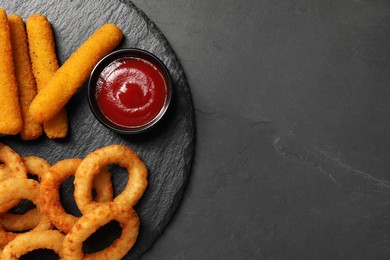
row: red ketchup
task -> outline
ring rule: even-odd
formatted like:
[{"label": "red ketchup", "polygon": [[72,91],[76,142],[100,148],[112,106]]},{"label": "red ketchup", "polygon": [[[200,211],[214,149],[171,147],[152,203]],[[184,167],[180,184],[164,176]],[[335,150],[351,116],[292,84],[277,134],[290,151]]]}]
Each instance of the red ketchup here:
[{"label": "red ketchup", "polygon": [[157,66],[150,61],[137,57],[124,57],[110,63],[101,73],[97,81],[95,97],[99,108],[104,117],[115,125],[126,128],[137,128],[146,125],[156,118],[165,106],[168,96],[167,81],[163,74]]}]

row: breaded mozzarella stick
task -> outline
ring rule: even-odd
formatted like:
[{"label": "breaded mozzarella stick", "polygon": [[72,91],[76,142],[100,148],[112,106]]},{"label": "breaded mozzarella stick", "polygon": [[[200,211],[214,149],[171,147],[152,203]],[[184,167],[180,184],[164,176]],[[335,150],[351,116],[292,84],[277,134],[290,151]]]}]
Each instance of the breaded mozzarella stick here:
[{"label": "breaded mozzarella stick", "polygon": [[14,67],[11,41],[10,36],[10,32],[7,15],[5,9],[0,9],[0,80],[0,134],[14,135],[21,131],[23,123],[18,98],[18,92],[16,79],[14,73]]},{"label": "breaded mozzarella stick", "polygon": [[42,122],[49,120],[61,110],[75,93],[82,86],[89,76],[97,62],[115,48],[120,42],[123,36],[122,31],[114,24],[110,23],[104,25],[100,28],[81,45],[58,70],[51,79],[43,90],[40,90],[30,106],[30,111],[35,120]]},{"label": "breaded mozzarella stick", "polygon": [[[29,47],[33,70],[34,75],[37,83],[38,93],[47,86],[48,83],[58,69],[58,63],[55,48],[55,44],[53,34],[50,23],[45,16],[37,14],[29,16],[26,22],[26,26],[28,37]],[[65,138],[68,132],[68,119],[65,107],[49,120],[43,123],[45,133],[50,138]]]},{"label": "breaded mozzarella stick", "polygon": [[23,140],[32,140],[38,138],[42,133],[42,125],[31,117],[29,110],[30,105],[37,93],[37,90],[34,76],[32,71],[27,39],[24,22],[20,16],[13,14],[8,17],[8,19],[10,30],[11,41],[13,52],[13,58],[15,69],[15,76],[17,81],[19,96],[19,100],[23,121],[23,126],[21,130],[20,135]]}]

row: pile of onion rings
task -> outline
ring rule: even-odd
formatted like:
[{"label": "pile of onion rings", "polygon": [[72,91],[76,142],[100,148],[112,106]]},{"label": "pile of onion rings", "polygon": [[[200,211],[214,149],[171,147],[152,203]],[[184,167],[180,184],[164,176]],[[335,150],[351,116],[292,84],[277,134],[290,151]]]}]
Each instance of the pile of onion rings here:
[{"label": "pile of onion rings", "polygon": [[[88,155],[83,159],[73,158],[61,160],[53,165],[41,158],[33,156],[23,158],[9,147],[0,143],[0,207],[0,259],[16,259],[36,249],[48,249],[53,251],[62,259],[121,259],[129,252],[137,240],[140,223],[138,216],[133,208],[142,196],[147,186],[148,169],[135,152],[128,147],[121,145],[110,145],[96,150]],[[88,254],[83,251],[83,243],[101,227],[112,221],[117,221],[122,229],[121,235],[109,246],[100,251]],[[61,204],[59,190],[61,183],[71,176],[74,176],[74,199],[82,214],[80,218],[67,213]],[[114,198],[110,172],[107,167],[113,163],[126,169],[128,174],[128,181],[123,191]],[[22,214],[17,214],[10,212],[22,200],[30,200],[36,207]],[[37,176],[31,180],[30,175]],[[93,192],[94,189],[96,196],[92,196]]]}]

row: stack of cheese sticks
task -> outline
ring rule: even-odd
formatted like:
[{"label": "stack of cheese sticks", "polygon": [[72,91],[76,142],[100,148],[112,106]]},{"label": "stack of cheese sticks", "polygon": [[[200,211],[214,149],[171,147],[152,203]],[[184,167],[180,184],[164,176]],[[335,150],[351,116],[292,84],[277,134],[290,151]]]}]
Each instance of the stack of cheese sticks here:
[{"label": "stack of cheese sticks", "polygon": [[8,16],[5,10],[0,8],[0,135],[14,135],[19,134],[23,140],[32,140],[41,136],[43,132],[50,138],[64,138],[68,135],[69,124],[65,106],[70,99],[85,82],[97,62],[116,47],[120,42],[123,36],[122,32],[116,25],[111,23],[105,24],[100,28],[78,48],[60,68],[56,55],[55,44],[51,24],[45,16],[38,14],[34,14],[28,17],[25,24],[20,16],[13,14]]}]

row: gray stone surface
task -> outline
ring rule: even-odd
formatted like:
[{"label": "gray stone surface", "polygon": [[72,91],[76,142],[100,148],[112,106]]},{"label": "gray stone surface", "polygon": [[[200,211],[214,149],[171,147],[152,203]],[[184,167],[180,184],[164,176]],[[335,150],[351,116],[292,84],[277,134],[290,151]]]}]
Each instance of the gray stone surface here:
[{"label": "gray stone surface", "polygon": [[193,171],[183,201],[169,226],[154,246],[142,259],[388,259],[390,255],[390,73],[390,2],[382,0],[362,1],[338,0],[294,0],[290,1],[172,0],[161,1],[135,0],[136,4],[153,20],[166,36],[181,61],[189,81],[194,100],[197,136]]},{"label": "gray stone surface", "polygon": [[390,2],[383,0],[361,1],[343,0],[249,0],[245,1],[199,0],[134,0],[135,4],[147,14],[165,35],[179,58],[188,79],[195,107],[196,139],[194,163],[191,176],[179,208],[164,233],[142,259],[356,259],[388,259],[390,255],[390,116]]}]

